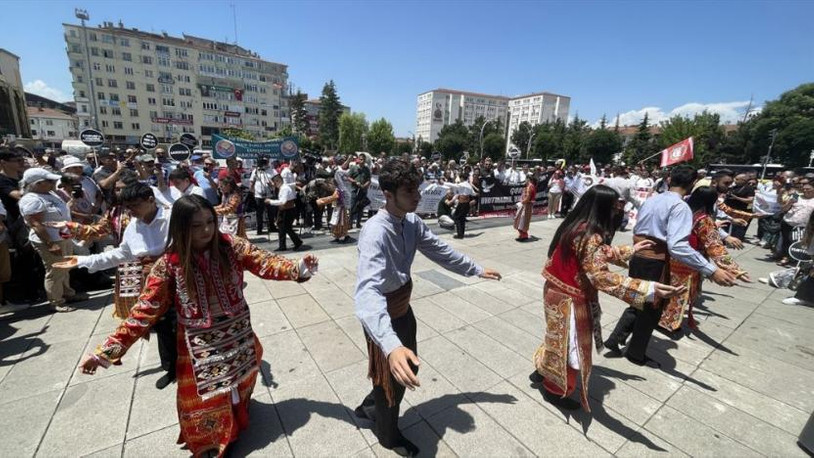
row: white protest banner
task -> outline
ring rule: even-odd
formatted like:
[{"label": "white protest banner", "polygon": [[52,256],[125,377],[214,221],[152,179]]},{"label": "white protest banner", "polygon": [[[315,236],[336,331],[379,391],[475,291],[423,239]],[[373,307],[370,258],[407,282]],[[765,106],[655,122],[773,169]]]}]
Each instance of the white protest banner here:
[{"label": "white protest banner", "polygon": [[758,189],[756,191],[753,203],[753,212],[760,215],[773,215],[779,212],[781,208],[780,204],[777,201],[777,193],[772,189],[764,190]]},{"label": "white protest banner", "polygon": [[[433,214],[437,212],[438,203],[446,194],[447,187],[434,183],[424,182],[418,187],[421,194],[421,199],[416,210],[416,214]],[[367,196],[370,201],[369,209],[373,210],[377,210],[385,205],[385,197],[379,186],[378,176],[374,175],[371,178],[371,183],[369,187]]]}]

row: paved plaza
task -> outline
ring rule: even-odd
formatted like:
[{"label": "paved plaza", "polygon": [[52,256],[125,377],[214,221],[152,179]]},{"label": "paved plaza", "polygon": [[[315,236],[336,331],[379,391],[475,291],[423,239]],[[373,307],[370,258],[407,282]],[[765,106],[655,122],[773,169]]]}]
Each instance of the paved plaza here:
[{"label": "paved plaza", "polygon": [[[505,276],[501,283],[453,275],[419,255],[413,267],[413,306],[418,322],[421,388],[406,394],[401,428],[426,456],[642,456],[646,455],[743,456],[806,456],[795,441],[814,408],[814,308],[782,305],[788,293],[757,283],[727,289],[705,283],[704,303],[695,314],[701,325],[697,332],[671,338],[657,332],[649,354],[663,365],[658,369],[634,366],[622,358],[595,355],[590,390],[593,414],[561,411],[544,401],[540,390],[530,384],[531,358],[543,334],[541,270],[550,239],[560,221],[533,221],[530,233],[539,239],[520,245],[508,219],[501,226],[473,220],[465,240],[453,240],[448,230],[440,237]],[[161,376],[155,338],[135,344],[119,365],[87,377],[75,370],[80,358],[115,328],[109,294],[98,294],[72,313],[50,314],[41,306],[0,314],[0,457],[92,456],[96,457],[187,456],[175,443],[179,433],[175,403],[175,383],[161,392],[153,384]],[[334,246],[314,251],[320,258],[319,274],[308,283],[262,281],[248,274],[245,292],[251,307],[254,328],[264,347],[264,362],[251,405],[251,426],[231,448],[231,456],[384,456],[392,454],[378,445],[367,423],[356,419],[352,410],[370,389],[363,332],[352,311],[357,251],[355,245]],[[734,254],[755,280],[777,267],[762,260],[765,251],[751,246]],[[626,306],[619,301],[601,294],[606,336]],[[616,243],[630,242],[630,231],[616,235]]]}]

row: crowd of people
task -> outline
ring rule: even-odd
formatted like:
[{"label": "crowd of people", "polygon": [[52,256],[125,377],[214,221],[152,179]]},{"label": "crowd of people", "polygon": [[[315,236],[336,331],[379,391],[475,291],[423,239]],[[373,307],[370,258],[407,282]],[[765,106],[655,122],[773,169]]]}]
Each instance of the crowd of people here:
[{"label": "crowd of people", "polygon": [[[155,330],[164,375],[155,384],[160,390],[177,380],[180,440],[194,456],[223,456],[249,422],[249,403],[264,350],[251,329],[250,310],[243,295],[244,271],[269,280],[307,281],[318,272],[318,259],[310,253],[294,260],[258,248],[244,238],[251,229],[258,236],[277,231],[278,251],[302,249],[303,242],[294,226],[310,232],[328,227],[335,243],[349,242],[349,230],[359,228],[355,310],[367,340],[372,391],[354,411],[360,419],[370,422],[381,445],[403,456],[416,456],[419,448],[402,435],[397,424],[405,389],[418,389],[417,323],[411,308],[411,266],[417,251],[453,273],[499,281],[502,274],[477,263],[436,236],[416,212],[421,199],[420,184],[429,182],[447,187],[436,214],[442,226],[455,228],[455,238],[464,238],[467,217],[478,211],[478,197],[497,184],[522,186],[513,225],[521,244],[532,237],[530,225],[539,196],[547,196],[546,219],[562,218],[544,256],[543,341],[532,359],[530,380],[541,387],[546,400],[562,408],[590,410],[588,395],[594,348],[625,356],[633,365],[660,366],[646,352],[655,328],[675,333],[686,319],[689,329],[697,326],[692,313],[705,279],[727,288],[752,280],[727,251],[743,247],[749,225],[756,219],[759,233],[752,242],[772,250],[779,265],[787,265],[789,249],[798,232],[804,246],[814,253],[814,185],[809,177],[786,172],[763,184],[753,175],[717,169],[712,175],[682,164],[666,171],[641,167],[512,164],[487,158],[477,163],[360,154],[277,163],[260,158],[248,170],[234,157],[221,168],[213,157],[199,153],[180,163],[170,160],[160,147],[151,155],[132,150],[98,153],[83,158],[0,146],[0,285],[14,280],[22,300],[37,301],[39,289],[56,312],[65,312],[88,297],[76,289],[71,276],[113,272],[113,315],[121,321],[119,327],[79,363],[85,375],[118,363],[137,340]],[[609,337],[602,337],[600,291],[629,303]],[[814,280],[806,276],[789,304],[814,303]],[[378,212],[370,212],[368,191],[375,177],[385,200]],[[633,246],[611,245],[617,230],[633,231]],[[611,264],[628,268],[627,274],[609,270]],[[580,400],[571,399],[579,378]],[[254,216],[253,228],[247,228],[246,218]]]}]

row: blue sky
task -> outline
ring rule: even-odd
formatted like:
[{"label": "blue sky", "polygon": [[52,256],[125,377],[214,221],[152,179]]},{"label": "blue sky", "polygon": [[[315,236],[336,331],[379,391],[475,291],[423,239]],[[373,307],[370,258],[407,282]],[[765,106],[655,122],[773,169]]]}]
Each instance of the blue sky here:
[{"label": "blue sky", "polygon": [[32,92],[71,99],[72,93],[61,23],[76,23],[74,7],[87,8],[94,26],[104,21],[123,21],[126,26],[179,36],[184,33],[213,39],[235,41],[231,4],[235,4],[239,44],[261,54],[262,58],[288,64],[291,81],[310,95],[318,96],[325,81],[334,79],[343,102],[372,120],[384,117],[392,122],[398,136],[414,129],[416,95],[440,87],[513,96],[542,90],[572,96],[571,113],[594,122],[606,113],[610,119],[619,113],[624,124],[637,122],[646,110],[657,119],[676,113],[689,113],[705,108],[720,112],[724,118],[735,119],[753,95],[757,106],[802,83],[814,81],[814,41],[811,21],[814,16],[814,1],[628,2],[375,1],[342,2],[180,1],[26,1],[3,2],[4,24],[0,46],[20,56],[23,80]]}]

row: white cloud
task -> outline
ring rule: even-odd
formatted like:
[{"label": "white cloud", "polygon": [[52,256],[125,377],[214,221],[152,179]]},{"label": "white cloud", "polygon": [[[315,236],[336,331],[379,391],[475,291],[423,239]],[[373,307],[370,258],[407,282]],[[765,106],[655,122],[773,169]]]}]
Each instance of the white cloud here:
[{"label": "white cloud", "polygon": [[49,86],[43,81],[38,79],[32,82],[27,83],[23,86],[25,91],[31,93],[47,98],[60,102],[72,101],[73,97],[67,95],[60,90]]},{"label": "white cloud", "polygon": [[[725,102],[704,104],[695,102],[687,103],[668,111],[666,111],[660,107],[645,107],[638,110],[633,110],[619,114],[619,124],[622,126],[630,126],[640,124],[646,112],[648,116],[648,120],[651,125],[667,120],[676,115],[691,117],[706,110],[706,111],[719,114],[721,118],[721,122],[725,124],[736,123],[742,119],[749,105],[749,101],[735,101],[733,102]],[[762,107],[756,107],[753,105],[749,115],[754,115],[760,111]],[[608,117],[607,121],[608,125],[614,125],[616,121],[616,117]],[[595,127],[599,125],[599,119],[591,125]]]}]

